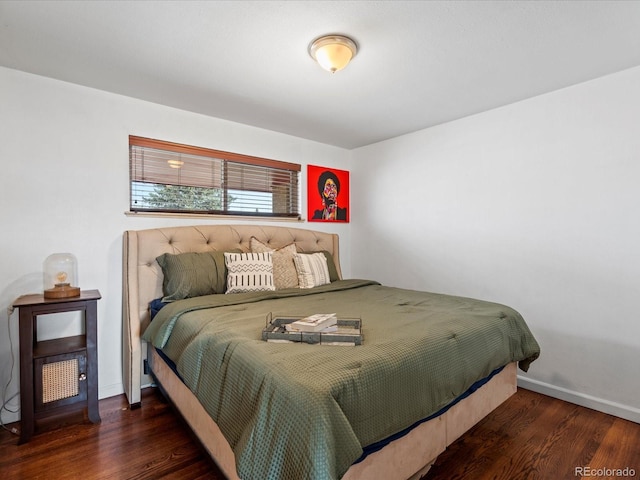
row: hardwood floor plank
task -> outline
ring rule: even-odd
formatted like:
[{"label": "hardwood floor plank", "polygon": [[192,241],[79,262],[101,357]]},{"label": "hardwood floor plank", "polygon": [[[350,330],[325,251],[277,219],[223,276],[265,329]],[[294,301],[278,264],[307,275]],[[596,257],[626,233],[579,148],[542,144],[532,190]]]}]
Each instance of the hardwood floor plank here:
[{"label": "hardwood floor plank", "polygon": [[593,459],[597,459],[597,451],[611,465],[611,448],[618,448],[620,459],[633,468],[640,479],[640,440],[640,425],[526,390],[521,390],[447,449],[438,459],[423,480],[477,479],[518,480],[576,479],[575,470],[577,466],[590,465]]},{"label": "hardwood floor plank", "polygon": [[[629,468],[635,470],[635,479],[640,479],[640,425],[526,390],[520,389],[516,394],[448,448],[437,460],[423,480],[535,480],[580,479],[575,467],[598,469]],[[67,425],[60,429],[36,434],[28,444],[17,445],[18,438],[4,430],[0,431],[0,471],[6,479],[51,480],[102,479],[135,480],[158,479],[223,480],[224,476],[205,452],[183,420],[155,389],[144,389],[142,408],[131,411],[123,395],[99,401],[102,424],[96,425],[87,422]],[[611,478],[591,476],[583,476],[584,480]]]},{"label": "hardwood floor plank", "polygon": [[[593,470],[608,469],[635,470],[635,478],[640,478],[640,429],[638,425],[634,423],[617,417],[613,422],[612,426],[608,431],[606,436],[599,444],[597,449],[590,462],[586,462],[578,465],[588,467]],[[593,478],[584,476],[584,478]]]},{"label": "hardwood floor plank", "polygon": [[31,441],[23,445],[17,445],[17,437],[3,430],[0,434],[0,470],[7,479],[46,479],[75,480],[79,478],[88,479],[200,479],[221,480],[225,478],[202,448],[181,418],[155,389],[144,389],[143,394],[143,408],[130,411],[124,395],[101,400],[99,405],[102,421],[98,426],[90,423],[69,424],[60,429],[44,432],[34,436]]}]

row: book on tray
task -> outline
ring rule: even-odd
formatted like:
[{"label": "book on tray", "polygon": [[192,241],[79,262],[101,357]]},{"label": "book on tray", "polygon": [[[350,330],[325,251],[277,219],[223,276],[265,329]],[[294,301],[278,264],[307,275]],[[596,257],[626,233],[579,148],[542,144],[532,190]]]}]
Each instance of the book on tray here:
[{"label": "book on tray", "polygon": [[337,316],[334,312],[329,314],[315,314],[290,323],[285,326],[286,330],[290,332],[312,332],[335,331],[337,328]]}]

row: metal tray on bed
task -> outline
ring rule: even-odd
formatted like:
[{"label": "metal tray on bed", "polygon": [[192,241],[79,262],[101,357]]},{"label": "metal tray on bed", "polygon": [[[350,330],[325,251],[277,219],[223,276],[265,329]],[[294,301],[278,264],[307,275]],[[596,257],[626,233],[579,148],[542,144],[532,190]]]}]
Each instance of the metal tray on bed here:
[{"label": "metal tray on bed", "polygon": [[284,315],[276,315],[269,313],[266,318],[266,325],[262,332],[262,340],[270,342],[285,343],[289,342],[328,345],[351,346],[361,345],[364,338],[362,332],[362,321],[358,318],[337,318],[337,331],[331,332],[291,332],[286,330],[285,325],[304,318],[306,316]]}]

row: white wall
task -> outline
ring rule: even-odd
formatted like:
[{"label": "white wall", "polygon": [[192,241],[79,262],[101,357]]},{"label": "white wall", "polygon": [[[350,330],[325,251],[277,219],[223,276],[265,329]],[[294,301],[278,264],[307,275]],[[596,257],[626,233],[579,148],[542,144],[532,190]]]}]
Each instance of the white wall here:
[{"label": "white wall", "polygon": [[[42,292],[42,264],[50,253],[71,251],[78,257],[80,288],[101,290],[103,298],[98,302],[99,398],[122,393],[121,330],[121,245],[123,230],[205,223],[246,223],[250,220],[166,219],[124,216],[128,206],[128,138],[130,134],[303,164],[302,185],[306,185],[306,163],[348,169],[349,151],[281,134],[183,111],[0,67],[0,271],[0,384],[4,387],[12,376],[7,396],[12,396],[19,388],[17,312],[8,316],[7,309],[20,294]],[[344,276],[350,276],[350,224],[291,223],[287,226],[335,232],[341,235],[341,257]],[[2,419],[5,423],[16,420],[19,415],[3,412]],[[11,368],[11,350],[8,332],[10,327],[15,365]],[[302,188],[302,205],[306,206],[306,189]],[[8,405],[13,411],[19,403],[17,398]]]},{"label": "white wall", "polygon": [[539,97],[356,150],[352,166],[352,239],[353,245],[352,268],[353,276],[378,279],[386,284],[486,299],[510,305],[521,312],[541,344],[542,355],[520,379],[522,386],[640,422],[640,312],[640,67]]},{"label": "white wall", "polygon": [[[330,146],[2,68],[0,70],[0,384],[4,387],[12,374],[8,397],[18,390],[17,339],[17,311],[8,317],[7,309],[17,296],[42,290],[42,262],[51,252],[70,251],[78,256],[81,288],[99,288],[104,298],[99,303],[99,398],[121,393],[121,235],[124,230],[199,223],[229,223],[222,220],[166,219],[128,217],[128,165],[127,136],[131,134],[301,163],[331,166],[352,170],[352,224],[333,225],[315,223],[285,224],[340,233],[344,276],[375,278],[387,284],[482,298],[511,305],[523,314],[542,346],[542,356],[520,380],[523,386],[640,422],[639,375],[640,323],[636,304],[640,294],[639,204],[640,150],[640,67],[505,107],[350,152]],[[10,326],[16,362],[12,370],[8,330]],[[15,421],[19,415],[2,413],[3,422]],[[307,205],[304,187],[301,205]]]}]

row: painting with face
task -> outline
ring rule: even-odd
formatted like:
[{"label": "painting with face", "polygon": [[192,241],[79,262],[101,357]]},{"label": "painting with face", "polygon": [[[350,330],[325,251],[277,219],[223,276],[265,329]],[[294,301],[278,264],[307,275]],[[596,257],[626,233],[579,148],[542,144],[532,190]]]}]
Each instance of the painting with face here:
[{"label": "painting with face", "polygon": [[325,167],[310,165],[307,166],[308,221],[326,221],[349,222],[349,171]]}]

